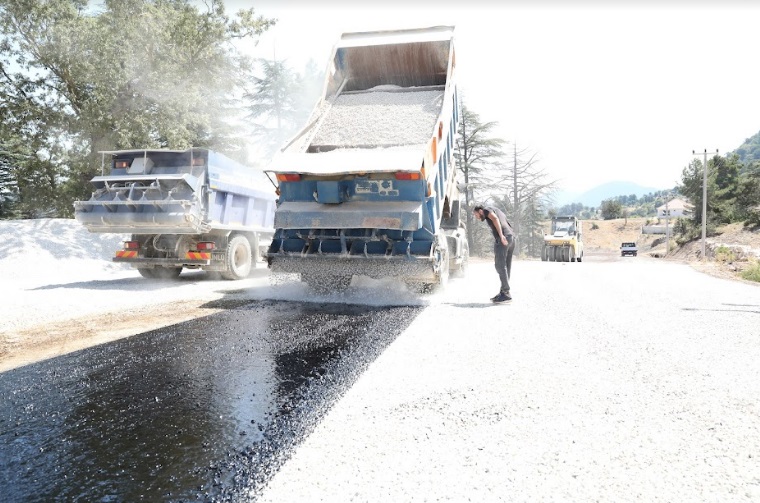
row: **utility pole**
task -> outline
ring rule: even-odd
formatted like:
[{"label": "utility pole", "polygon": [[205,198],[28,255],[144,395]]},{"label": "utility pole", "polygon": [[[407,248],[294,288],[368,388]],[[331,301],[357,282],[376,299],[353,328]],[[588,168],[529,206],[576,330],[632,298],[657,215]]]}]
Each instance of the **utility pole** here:
[{"label": "utility pole", "polygon": [[[701,260],[704,260],[706,255],[706,223],[707,217],[706,213],[707,209],[707,157],[708,153],[705,148],[703,155],[703,184],[702,219],[702,241]],[[711,155],[718,155],[718,148],[716,151],[709,154]],[[693,149],[692,154],[694,155],[698,155]]]},{"label": "utility pole", "polygon": [[666,230],[666,252],[665,256],[669,255],[669,250],[670,232],[669,225],[670,211],[668,206],[669,204],[669,199],[668,201],[669,193],[666,197],[665,208]]}]

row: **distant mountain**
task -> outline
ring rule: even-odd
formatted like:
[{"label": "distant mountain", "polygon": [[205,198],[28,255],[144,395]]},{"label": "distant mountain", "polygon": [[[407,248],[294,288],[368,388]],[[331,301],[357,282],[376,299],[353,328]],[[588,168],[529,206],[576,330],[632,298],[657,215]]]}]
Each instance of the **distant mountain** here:
[{"label": "distant mountain", "polygon": [[564,191],[556,193],[556,205],[561,206],[572,203],[579,203],[589,207],[599,207],[602,201],[619,196],[626,196],[634,193],[638,197],[661,190],[661,188],[645,187],[632,182],[618,181],[613,181],[598,186],[582,193],[575,193]]}]

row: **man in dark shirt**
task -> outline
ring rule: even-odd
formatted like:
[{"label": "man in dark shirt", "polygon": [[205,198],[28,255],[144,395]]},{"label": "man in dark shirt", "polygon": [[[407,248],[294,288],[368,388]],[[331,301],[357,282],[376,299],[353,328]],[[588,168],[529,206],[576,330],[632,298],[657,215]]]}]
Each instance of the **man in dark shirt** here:
[{"label": "man in dark shirt", "polygon": [[476,205],[473,210],[475,217],[482,221],[486,221],[491,229],[495,239],[494,248],[494,259],[495,267],[499,275],[501,286],[500,292],[494,297],[490,299],[494,302],[499,303],[511,301],[509,281],[512,258],[515,246],[515,234],[505,215],[500,209],[490,206]]}]

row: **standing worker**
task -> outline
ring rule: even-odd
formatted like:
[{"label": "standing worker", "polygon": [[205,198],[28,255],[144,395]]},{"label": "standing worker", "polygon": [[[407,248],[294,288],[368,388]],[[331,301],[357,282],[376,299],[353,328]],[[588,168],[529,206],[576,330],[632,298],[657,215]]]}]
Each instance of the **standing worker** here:
[{"label": "standing worker", "polygon": [[499,275],[501,286],[500,292],[494,297],[490,299],[496,303],[511,302],[509,281],[513,253],[515,246],[515,234],[504,213],[497,208],[489,206],[477,205],[473,210],[475,217],[482,221],[486,221],[490,227],[495,238],[494,249],[494,261],[495,267]]}]

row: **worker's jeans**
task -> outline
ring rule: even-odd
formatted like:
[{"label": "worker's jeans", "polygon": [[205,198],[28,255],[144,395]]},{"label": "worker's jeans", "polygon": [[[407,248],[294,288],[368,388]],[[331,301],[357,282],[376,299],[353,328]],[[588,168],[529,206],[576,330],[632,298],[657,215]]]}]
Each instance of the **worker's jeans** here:
[{"label": "worker's jeans", "polygon": [[497,241],[494,246],[494,263],[500,279],[501,285],[501,292],[508,294],[510,291],[509,280],[511,272],[511,265],[513,253],[515,246],[515,238],[512,236],[507,236],[508,244],[504,245]]}]

